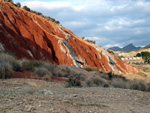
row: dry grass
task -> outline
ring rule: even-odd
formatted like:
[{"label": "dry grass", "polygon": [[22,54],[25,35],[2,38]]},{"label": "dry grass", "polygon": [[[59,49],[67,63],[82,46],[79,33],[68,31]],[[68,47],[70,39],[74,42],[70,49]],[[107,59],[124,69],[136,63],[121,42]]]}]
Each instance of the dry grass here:
[{"label": "dry grass", "polygon": [[0,63],[0,78],[3,79],[14,77],[12,75],[13,69],[12,71],[12,66],[8,63],[2,63],[4,64]]},{"label": "dry grass", "polygon": [[42,61],[32,61],[24,59],[25,60],[18,60],[14,57],[8,54],[2,53],[0,53],[0,69],[1,73],[0,74],[0,78],[8,78],[12,77],[12,73],[13,71],[17,71],[23,69],[31,71],[35,74],[35,78],[37,77],[38,78],[36,75],[40,76],[42,78],[47,81],[50,81],[52,76],[63,77],[67,77],[68,79],[68,81],[66,85],[68,87],[109,87],[120,88],[137,90],[146,91],[150,91],[150,84],[148,84],[148,79],[150,82],[150,77],[146,74],[141,72],[133,75],[134,74],[126,75],[118,75],[114,73],[102,73],[98,68],[94,68],[86,67],[84,69],[80,69],[72,66],[61,65],[59,66],[53,65],[50,63]]},{"label": "dry grass", "polygon": [[18,61],[15,57],[12,56],[7,53],[0,53],[0,78],[4,79],[9,78],[13,77],[12,76],[12,72],[15,71],[21,71],[21,67]]}]

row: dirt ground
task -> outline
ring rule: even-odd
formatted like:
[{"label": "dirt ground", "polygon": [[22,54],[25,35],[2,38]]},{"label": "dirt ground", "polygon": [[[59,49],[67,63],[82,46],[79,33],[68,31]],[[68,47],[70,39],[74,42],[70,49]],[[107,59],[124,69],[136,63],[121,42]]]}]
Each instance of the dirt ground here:
[{"label": "dirt ground", "polygon": [[0,80],[0,113],[29,113],[27,112],[34,113],[150,113],[150,93],[148,92],[144,92],[132,90],[125,89],[105,88],[96,87],[84,88],[67,88],[65,87],[65,83],[47,82],[42,80],[26,79],[8,79],[6,80]]}]

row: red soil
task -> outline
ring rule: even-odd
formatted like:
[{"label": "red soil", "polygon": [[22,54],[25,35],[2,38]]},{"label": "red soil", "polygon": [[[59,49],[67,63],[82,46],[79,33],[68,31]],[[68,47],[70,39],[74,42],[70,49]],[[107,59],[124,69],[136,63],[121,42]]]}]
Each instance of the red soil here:
[{"label": "red soil", "polygon": [[[54,64],[62,64],[71,65],[79,67],[83,66],[98,67],[101,71],[106,72],[114,71],[119,72],[119,71],[123,73],[135,73],[139,71],[134,67],[130,66],[122,61],[109,54],[107,51],[100,47],[97,47],[93,44],[91,44],[83,40],[75,35],[69,30],[60,25],[57,24],[53,22],[47,20],[42,17],[26,11],[23,9],[16,7],[10,3],[6,2],[0,1],[0,49],[4,49],[5,50],[10,51],[15,54],[17,58],[27,58],[33,60],[43,60],[52,62]],[[113,64],[114,68],[112,67],[110,63],[109,58],[114,59],[117,63]],[[98,48],[99,50],[96,49]]]}]

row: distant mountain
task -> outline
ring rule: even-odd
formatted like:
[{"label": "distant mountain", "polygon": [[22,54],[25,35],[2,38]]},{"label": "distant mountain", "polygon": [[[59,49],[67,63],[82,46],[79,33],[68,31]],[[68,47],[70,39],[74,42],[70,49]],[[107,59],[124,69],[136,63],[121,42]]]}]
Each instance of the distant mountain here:
[{"label": "distant mountain", "polygon": [[115,46],[116,47],[109,48],[109,50],[117,51],[121,51],[123,50],[119,47]]},{"label": "distant mountain", "polygon": [[[109,48],[109,50],[118,51],[122,51],[126,52],[137,51],[142,48],[140,47],[135,47],[132,43],[130,44],[129,44],[122,48],[117,47],[113,47]],[[150,46],[150,45],[149,44],[149,46]]]},{"label": "distant mountain", "polygon": [[128,52],[133,51],[137,51],[142,47],[135,47],[132,43],[122,48],[122,51]]},{"label": "distant mountain", "polygon": [[145,48],[150,48],[150,44],[149,44],[144,47]]}]

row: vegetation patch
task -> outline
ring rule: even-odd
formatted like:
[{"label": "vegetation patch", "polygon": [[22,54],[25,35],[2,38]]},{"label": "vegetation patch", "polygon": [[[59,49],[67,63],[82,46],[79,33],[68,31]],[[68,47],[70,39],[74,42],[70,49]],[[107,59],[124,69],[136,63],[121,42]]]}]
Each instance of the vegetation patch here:
[{"label": "vegetation patch", "polygon": [[[109,87],[120,88],[137,90],[144,91],[150,91],[150,84],[148,84],[144,81],[138,80],[131,80],[133,81],[128,80],[124,77],[120,75],[115,74],[110,72],[108,73],[104,73],[99,70],[100,69],[93,67],[95,68],[86,67],[82,69],[76,68],[72,66],[67,66],[63,65],[57,66],[50,63],[51,62],[40,61],[34,60],[36,61],[31,61],[26,59],[20,60],[18,60],[13,56],[7,53],[0,53],[0,77],[1,79],[12,78],[13,76],[13,72],[28,70],[34,73],[35,76],[38,76],[37,75],[47,81],[51,81],[51,79],[53,76],[60,77],[64,77],[68,78],[68,80],[66,84],[66,87],[105,87],[105,88]],[[146,76],[142,74],[141,76]]]},{"label": "vegetation patch", "polygon": [[145,63],[150,63],[150,52],[146,51],[139,53],[136,54],[136,57],[142,57],[144,59]]}]

